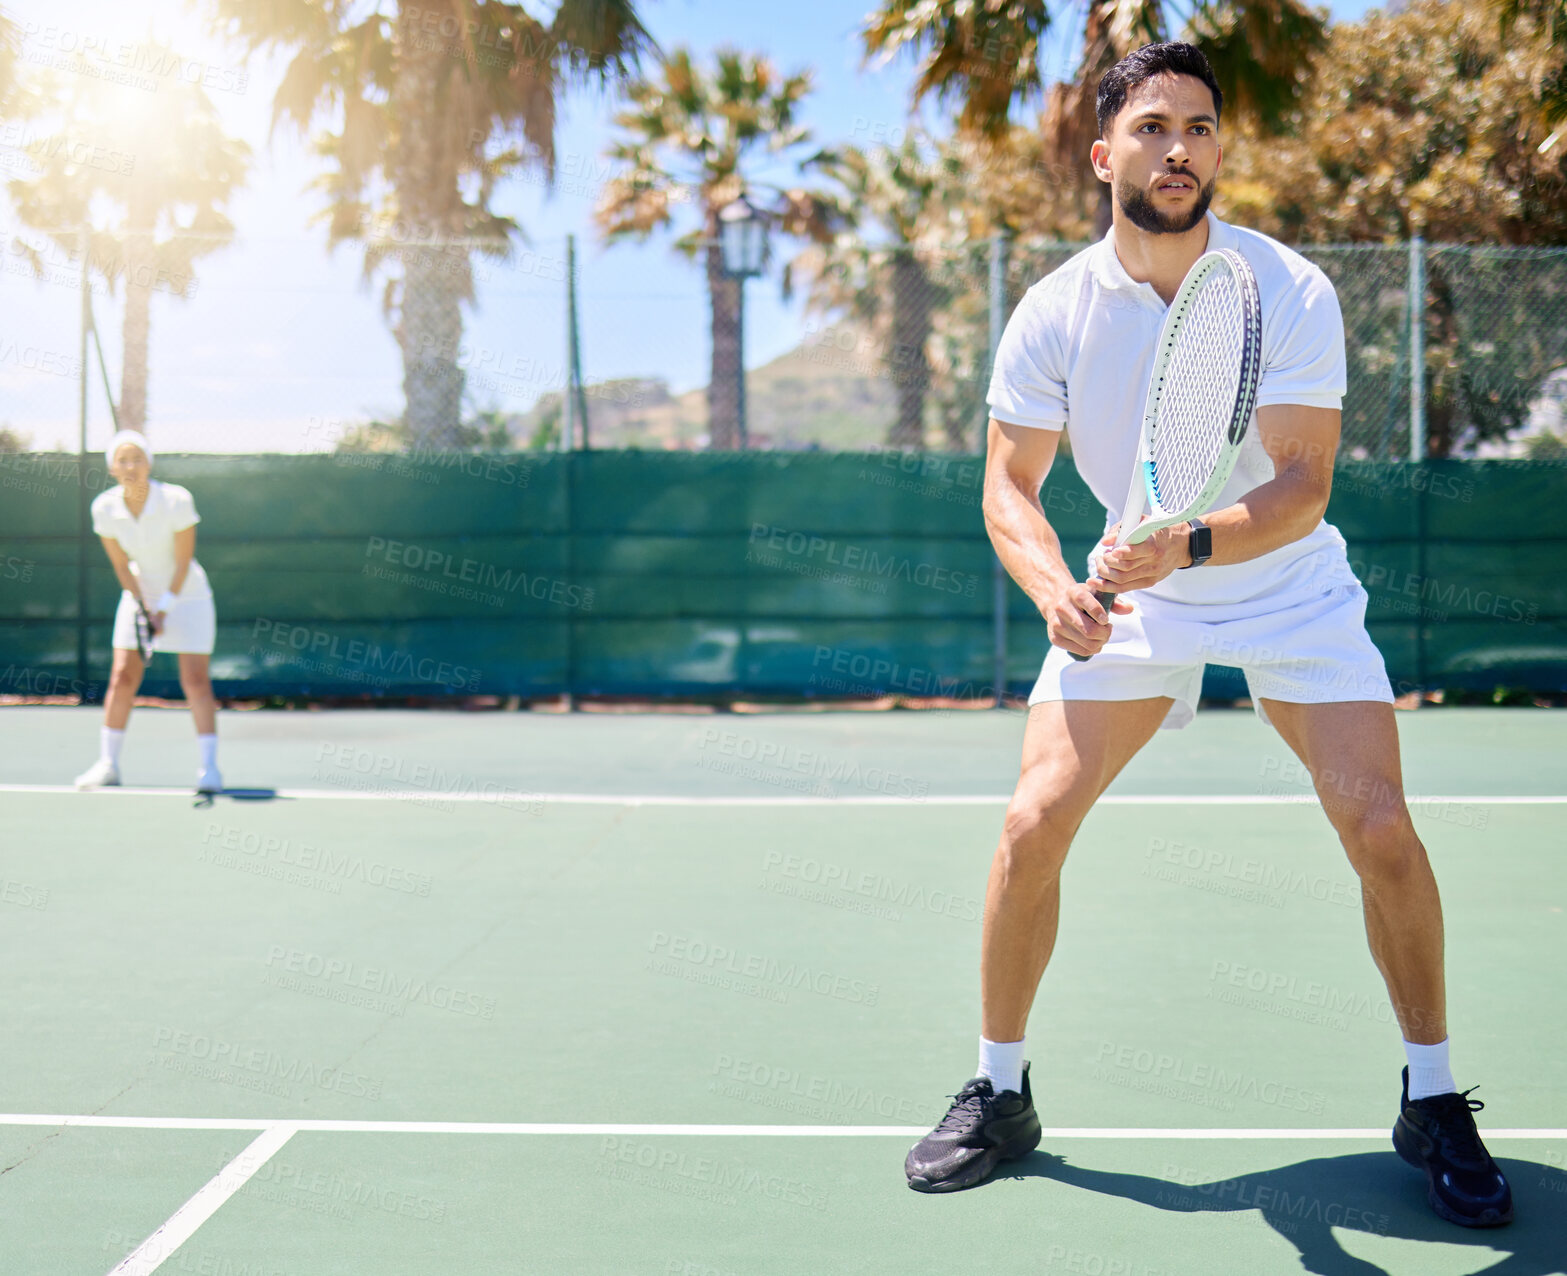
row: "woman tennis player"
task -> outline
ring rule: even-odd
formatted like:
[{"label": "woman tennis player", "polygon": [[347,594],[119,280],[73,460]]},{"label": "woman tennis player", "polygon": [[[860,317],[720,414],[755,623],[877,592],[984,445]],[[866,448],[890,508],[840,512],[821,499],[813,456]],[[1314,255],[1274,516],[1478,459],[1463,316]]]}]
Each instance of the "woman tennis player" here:
[{"label": "woman tennis player", "polygon": [[154,452],[144,434],[124,429],[115,435],[105,453],[109,471],[120,485],[100,494],[91,504],[92,522],[122,587],[112,633],[113,660],[98,761],[75,780],[79,789],[120,785],[119,758],[130,713],[146,667],[135,637],[138,608],[144,604],[152,619],[152,649],[177,654],[180,682],[195,722],[200,753],[197,792],[218,793],[224,787],[216,764],[216,706],[209,675],[209,663],[215,640],[215,606],[206,574],[194,556],[198,516],[191,494],[183,487],[150,479]]}]

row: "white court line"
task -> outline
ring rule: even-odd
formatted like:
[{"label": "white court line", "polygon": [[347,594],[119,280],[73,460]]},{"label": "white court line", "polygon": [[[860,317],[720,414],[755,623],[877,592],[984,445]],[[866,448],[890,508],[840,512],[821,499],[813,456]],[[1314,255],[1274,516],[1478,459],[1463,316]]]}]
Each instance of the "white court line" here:
[{"label": "white court line", "polygon": [[[112,1276],[149,1276],[169,1258],[296,1133],[308,1132],[751,1137],[875,1137],[920,1138],[928,1132],[924,1126],[840,1126],[423,1122],[306,1120],[293,1122],[216,1118],[71,1116],[42,1114],[0,1114],[0,1125],[197,1130],[262,1130],[261,1134],[107,1275]],[[1364,1129],[1232,1128],[1045,1128],[1041,1138],[1063,1140],[1231,1140],[1268,1141],[1381,1140],[1389,1137],[1384,1126]],[[1567,1129],[1499,1129],[1485,1131],[1486,1140],[1567,1140]]]},{"label": "white court line", "polygon": [[[0,1125],[175,1130],[262,1130],[284,1133],[284,1139],[295,1132],[490,1135],[612,1135],[726,1137],[921,1137],[930,1131],[925,1126],[773,1125],[614,1123],[523,1123],[424,1121],[288,1120],[229,1118],[79,1116],[51,1114],[0,1114]],[[1043,1136],[1065,1139],[1284,1140],[1387,1139],[1390,1126],[1365,1128],[1108,1128],[1068,1127],[1044,1129]],[[1567,1140],[1567,1128],[1485,1129],[1485,1139]]]},{"label": "white court line", "polygon": [[295,1129],[290,1124],[269,1124],[260,1135],[200,1189],[150,1236],[110,1271],[109,1276],[146,1276],[162,1265],[181,1246],[290,1139]]},{"label": "white court line", "polygon": [[[277,789],[276,798],[298,800],[398,800],[435,803],[446,802],[517,805],[539,803],[556,805],[769,807],[784,806],[886,806],[916,808],[927,806],[991,806],[1010,802],[1010,795],[933,795],[917,798],[849,794],[840,797],[744,795],[681,796],[636,794],[530,793],[518,790],[450,793],[421,789],[353,790],[331,789]],[[1096,805],[1104,806],[1173,805],[1225,806],[1318,805],[1315,795],[1305,794],[1200,795],[1184,794],[1106,795]],[[1567,795],[1443,795],[1407,794],[1406,801],[1417,810],[1423,804],[1567,805]],[[89,791],[82,796],[193,798],[192,789],[114,787]],[[0,794],[75,794],[80,792],[70,785],[0,784]]]}]

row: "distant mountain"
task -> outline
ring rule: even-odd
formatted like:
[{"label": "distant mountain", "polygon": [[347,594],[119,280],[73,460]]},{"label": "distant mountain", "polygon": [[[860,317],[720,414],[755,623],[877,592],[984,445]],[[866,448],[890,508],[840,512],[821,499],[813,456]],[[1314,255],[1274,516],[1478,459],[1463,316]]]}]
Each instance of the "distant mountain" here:
[{"label": "distant mountain", "polygon": [[[816,447],[829,450],[862,450],[882,445],[896,411],[893,387],[874,348],[845,324],[814,333],[805,344],[746,374],[748,430],[753,447],[794,450]],[[590,444],[602,448],[695,449],[707,446],[706,388],[674,396],[663,379],[624,379],[586,385]],[[552,393],[541,398],[532,410],[507,422],[514,437],[525,446],[544,422],[560,412],[561,394]]]}]

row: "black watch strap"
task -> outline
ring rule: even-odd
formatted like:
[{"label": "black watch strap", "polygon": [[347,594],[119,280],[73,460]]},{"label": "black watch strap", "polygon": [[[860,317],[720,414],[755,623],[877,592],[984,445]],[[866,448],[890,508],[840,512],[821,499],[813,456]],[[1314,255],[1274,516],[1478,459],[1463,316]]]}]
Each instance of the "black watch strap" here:
[{"label": "black watch strap", "polygon": [[1188,521],[1190,527],[1189,546],[1192,562],[1186,567],[1196,567],[1205,564],[1212,557],[1212,533],[1210,528],[1198,518],[1192,517]]}]

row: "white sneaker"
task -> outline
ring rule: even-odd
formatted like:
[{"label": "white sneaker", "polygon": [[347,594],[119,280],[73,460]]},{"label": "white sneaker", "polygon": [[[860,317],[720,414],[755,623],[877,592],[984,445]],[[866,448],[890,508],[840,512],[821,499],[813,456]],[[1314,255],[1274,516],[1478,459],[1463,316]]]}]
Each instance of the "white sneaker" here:
[{"label": "white sneaker", "polygon": [[214,765],[199,772],[196,787],[197,793],[221,793],[224,787],[221,774]]},{"label": "white sneaker", "polygon": [[95,788],[121,785],[121,778],[115,763],[101,757],[94,765],[75,779],[75,787],[79,790],[86,790]]}]

